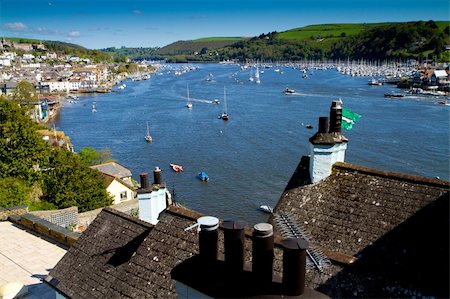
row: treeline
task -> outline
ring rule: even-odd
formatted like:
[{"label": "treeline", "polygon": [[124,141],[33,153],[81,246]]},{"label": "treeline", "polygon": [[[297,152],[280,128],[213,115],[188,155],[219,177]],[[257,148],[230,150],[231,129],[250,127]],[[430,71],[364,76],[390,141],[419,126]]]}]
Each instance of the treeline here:
[{"label": "treeline", "polygon": [[333,44],[329,53],[329,57],[333,59],[354,59],[369,58],[373,60],[394,59],[398,58],[403,59],[413,58],[417,59],[426,58],[437,58],[442,61],[448,61],[448,53],[445,53],[445,46],[450,44],[449,37],[449,25],[441,30],[434,21],[423,22],[422,20],[417,22],[400,23],[369,28],[357,35]]},{"label": "treeline", "polygon": [[233,60],[245,61],[250,60],[270,61],[345,59],[358,59],[377,60],[414,58],[419,60],[428,58],[446,62],[450,59],[449,52],[445,50],[445,46],[450,44],[448,22],[435,22],[431,20],[426,22],[422,21],[414,22],[369,24],[340,26],[326,25],[313,26],[315,35],[310,35],[310,31],[299,28],[295,32],[289,31],[280,33],[272,32],[248,39],[234,40],[215,40],[179,41],[159,49],[145,48],[140,49],[141,53],[130,51],[131,58],[164,59],[170,62],[210,61]]},{"label": "treeline", "polygon": [[28,205],[30,210],[57,209],[73,206],[78,206],[80,212],[110,205],[112,200],[103,183],[103,178],[98,171],[89,168],[90,163],[99,156],[93,155],[91,150],[85,150],[83,155],[78,155],[63,149],[54,149],[35,131],[40,128],[32,121],[27,113],[26,105],[19,106],[18,102],[13,100],[6,100],[0,96],[0,208],[22,205]]}]

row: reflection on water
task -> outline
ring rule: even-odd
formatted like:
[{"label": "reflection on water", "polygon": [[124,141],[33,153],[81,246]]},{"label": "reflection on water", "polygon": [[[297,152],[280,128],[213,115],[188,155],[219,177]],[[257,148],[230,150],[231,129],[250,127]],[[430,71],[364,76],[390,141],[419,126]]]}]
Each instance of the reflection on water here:
[{"label": "reflection on water", "polygon": [[[431,177],[449,178],[449,107],[436,105],[433,99],[416,98],[387,99],[383,96],[392,86],[367,86],[367,78],[358,78],[342,75],[335,71],[316,71],[307,79],[302,79],[299,70],[286,68],[282,74],[266,68],[259,85],[248,81],[249,71],[241,72],[237,66],[230,65],[202,64],[199,69],[179,76],[173,74],[155,75],[148,81],[129,81],[126,88],[109,94],[82,95],[78,103],[65,102],[55,126],[70,136],[76,150],[89,146],[99,149],[108,147],[117,161],[132,171],[137,181],[141,171],[151,172],[156,165],[163,169],[163,179],[170,189],[175,188],[178,201],[195,210],[223,218],[244,218],[251,224],[267,220],[267,215],[257,210],[260,203],[275,205],[301,157],[309,152],[308,138],[315,132],[318,116],[327,116],[332,99],[342,98],[344,106],[364,116],[351,131],[343,132],[349,140],[345,161],[370,167]],[[223,111],[223,86],[227,89],[227,109],[231,119],[227,122],[217,118]],[[193,110],[186,109],[186,86],[188,82]],[[207,172],[210,179],[208,183],[201,182],[196,176],[199,171]],[[185,170],[182,174],[171,171],[170,163],[181,164]],[[145,142],[147,120],[154,140],[150,144]],[[283,95],[286,87],[294,89],[301,95]],[[214,75],[214,81],[203,80],[209,72]],[[95,100],[98,113],[91,113],[91,105]],[[314,130],[305,129],[306,123],[313,124]],[[212,99],[218,99],[220,104],[211,104]]]}]

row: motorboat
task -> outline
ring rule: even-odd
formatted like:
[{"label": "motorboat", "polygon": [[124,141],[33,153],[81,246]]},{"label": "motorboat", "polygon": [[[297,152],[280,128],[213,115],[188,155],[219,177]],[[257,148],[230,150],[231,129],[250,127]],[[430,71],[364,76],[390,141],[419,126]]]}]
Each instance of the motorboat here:
[{"label": "motorboat", "polygon": [[170,164],[170,165],[175,172],[183,172],[183,167],[180,165],[174,164]]},{"label": "motorboat", "polygon": [[97,112],[96,105],[96,104],[94,101],[92,107],[92,111],[93,113]]},{"label": "motorboat", "polygon": [[205,182],[209,181],[209,177],[206,172],[202,171],[198,173],[198,178],[203,181]]},{"label": "motorboat", "polygon": [[380,86],[384,84],[380,81],[374,78],[371,78],[368,83],[368,85],[375,86]]},{"label": "motorboat", "polygon": [[229,117],[228,113],[227,113],[226,96],[226,91],[224,86],[224,111],[221,115],[220,118],[225,121],[228,121]]},{"label": "motorboat", "polygon": [[388,93],[386,93],[385,92],[384,97],[391,98],[398,98],[406,96],[402,93],[390,92]]},{"label": "motorboat", "polygon": [[264,212],[272,214],[273,212],[273,208],[271,206],[267,205],[260,205],[259,207],[259,211],[260,210]]},{"label": "motorboat", "polygon": [[295,94],[296,93],[294,89],[287,88],[284,90],[284,94],[288,95],[293,94]]}]

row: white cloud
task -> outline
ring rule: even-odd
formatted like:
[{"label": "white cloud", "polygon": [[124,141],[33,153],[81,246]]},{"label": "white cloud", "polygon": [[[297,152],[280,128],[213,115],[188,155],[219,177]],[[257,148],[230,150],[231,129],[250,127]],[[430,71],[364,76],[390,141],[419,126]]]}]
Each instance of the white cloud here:
[{"label": "white cloud", "polygon": [[81,35],[79,31],[72,31],[68,33],[68,36],[71,37],[79,37]]},{"label": "white cloud", "polygon": [[14,22],[12,23],[6,23],[2,26],[7,30],[14,31],[25,31],[29,28],[26,25],[21,22]]},{"label": "white cloud", "polygon": [[132,11],[133,14],[137,14],[138,15],[142,14],[142,11],[136,9]]}]

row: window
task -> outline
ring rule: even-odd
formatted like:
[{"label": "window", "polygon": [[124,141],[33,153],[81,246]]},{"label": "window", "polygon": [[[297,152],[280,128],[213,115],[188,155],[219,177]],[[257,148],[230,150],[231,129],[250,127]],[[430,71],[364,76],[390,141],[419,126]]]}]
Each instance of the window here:
[{"label": "window", "polygon": [[122,200],[126,200],[128,198],[127,195],[127,191],[124,191],[120,193],[120,199]]}]

